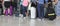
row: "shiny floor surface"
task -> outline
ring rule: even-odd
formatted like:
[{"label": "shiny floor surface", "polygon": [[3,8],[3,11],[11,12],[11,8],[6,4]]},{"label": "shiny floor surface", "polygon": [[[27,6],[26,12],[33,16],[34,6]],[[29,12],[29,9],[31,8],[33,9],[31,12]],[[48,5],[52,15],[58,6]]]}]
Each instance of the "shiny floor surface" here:
[{"label": "shiny floor surface", "polygon": [[18,18],[11,16],[0,16],[0,26],[19,26],[19,18]]},{"label": "shiny floor surface", "polygon": [[20,17],[8,16],[0,16],[0,26],[60,26],[60,19],[57,19],[53,21],[50,21],[46,19],[41,21],[38,19],[31,19],[27,17],[25,18]]}]

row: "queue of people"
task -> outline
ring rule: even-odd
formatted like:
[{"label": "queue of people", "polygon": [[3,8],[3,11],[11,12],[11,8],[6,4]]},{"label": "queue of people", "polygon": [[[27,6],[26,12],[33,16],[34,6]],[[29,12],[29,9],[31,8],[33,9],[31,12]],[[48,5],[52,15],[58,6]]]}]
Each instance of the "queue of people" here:
[{"label": "queue of people", "polygon": [[[22,14],[23,15],[23,17],[25,17],[28,16],[30,14],[28,13],[29,11],[28,11],[28,8],[30,3],[31,5],[30,7],[32,6],[36,8],[36,13],[37,15],[36,15],[37,17],[36,18],[44,19],[45,17],[44,17],[45,8],[47,8],[49,3],[51,2],[51,0],[0,0],[0,7],[2,11],[1,11],[1,15],[9,15],[12,16],[13,14],[16,14],[15,16],[17,16],[18,15],[19,16],[19,14]],[[58,0],[52,0],[54,5],[56,5],[58,3]],[[3,4],[5,8],[4,9],[2,8],[3,7]],[[18,9],[18,7],[17,6],[20,6],[20,8]],[[20,4],[18,5],[18,4]],[[19,12],[21,12],[19,13]],[[20,9],[20,10],[19,9]],[[19,11],[18,11],[19,10]],[[34,11],[34,10],[33,10]]]}]

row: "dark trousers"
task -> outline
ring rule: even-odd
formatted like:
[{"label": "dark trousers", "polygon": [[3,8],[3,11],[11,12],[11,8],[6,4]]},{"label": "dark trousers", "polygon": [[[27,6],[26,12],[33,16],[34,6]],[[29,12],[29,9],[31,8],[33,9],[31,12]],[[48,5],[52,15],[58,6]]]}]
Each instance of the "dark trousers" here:
[{"label": "dark trousers", "polygon": [[44,16],[44,5],[42,4],[37,4],[37,5],[38,17],[42,19]]},{"label": "dark trousers", "polygon": [[17,7],[13,7],[13,9],[14,15],[17,10]]},{"label": "dark trousers", "polygon": [[22,7],[23,8],[21,4],[20,7],[20,13],[23,14],[23,12],[21,11],[23,11]]},{"label": "dark trousers", "polygon": [[22,5],[22,9],[23,17],[26,17],[27,7],[23,6]]},{"label": "dark trousers", "polygon": [[3,14],[3,8],[1,3],[0,6],[0,14]]},{"label": "dark trousers", "polygon": [[17,3],[13,2],[11,2],[11,4],[13,7],[13,14],[14,12],[14,15],[17,10]]}]

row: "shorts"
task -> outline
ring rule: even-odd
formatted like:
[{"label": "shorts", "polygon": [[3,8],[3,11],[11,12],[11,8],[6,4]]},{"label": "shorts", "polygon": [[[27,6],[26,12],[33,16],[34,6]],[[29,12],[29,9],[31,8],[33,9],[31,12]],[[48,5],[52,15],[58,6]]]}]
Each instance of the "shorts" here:
[{"label": "shorts", "polygon": [[10,7],[10,2],[9,1],[5,1],[4,5],[6,8]]}]

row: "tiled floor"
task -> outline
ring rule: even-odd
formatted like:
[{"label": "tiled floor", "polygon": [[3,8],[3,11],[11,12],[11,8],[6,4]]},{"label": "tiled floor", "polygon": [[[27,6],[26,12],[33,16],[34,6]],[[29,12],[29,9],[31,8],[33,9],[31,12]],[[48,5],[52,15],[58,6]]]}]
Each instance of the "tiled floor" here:
[{"label": "tiled floor", "polygon": [[37,19],[32,19],[28,18],[28,17],[24,19],[20,17],[8,16],[0,16],[0,26],[60,26],[60,19],[54,21],[50,21],[46,19],[41,21],[40,21]]},{"label": "tiled floor", "polygon": [[0,26],[19,26],[19,18],[17,18],[10,16],[0,16]]},{"label": "tiled floor", "polygon": [[40,21],[37,19],[31,19],[27,18],[22,21],[21,20],[23,19],[20,19],[20,26],[60,26],[60,21],[56,20],[58,21],[54,20],[56,21],[50,21],[46,19],[41,21]]}]

